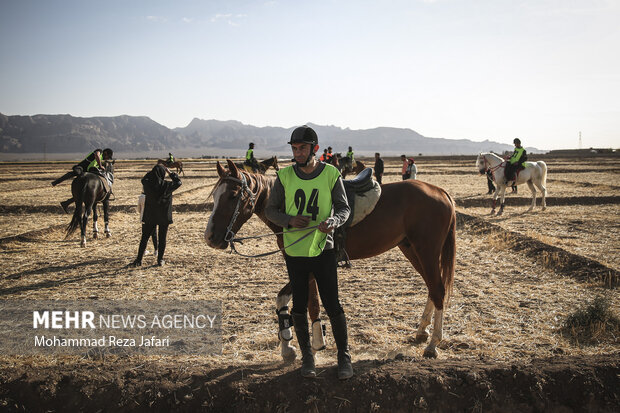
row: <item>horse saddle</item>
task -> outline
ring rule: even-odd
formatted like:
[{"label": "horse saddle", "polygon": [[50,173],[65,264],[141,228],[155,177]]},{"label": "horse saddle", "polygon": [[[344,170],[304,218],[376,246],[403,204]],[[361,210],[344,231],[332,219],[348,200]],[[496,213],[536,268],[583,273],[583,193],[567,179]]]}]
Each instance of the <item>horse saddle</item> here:
[{"label": "horse saddle", "polygon": [[[98,173],[92,172],[87,172],[96,176],[100,179],[106,193],[106,194],[111,192],[111,183],[106,176],[102,175]],[[102,173],[105,174],[105,172]]]},{"label": "horse saddle", "polygon": [[345,249],[346,241],[346,229],[362,221],[366,216],[370,214],[376,205],[381,195],[381,186],[372,178],[373,168],[366,168],[352,180],[343,180],[344,186],[351,212],[349,218],[345,224],[334,231],[334,245],[339,265],[343,267],[350,268],[351,264]]}]

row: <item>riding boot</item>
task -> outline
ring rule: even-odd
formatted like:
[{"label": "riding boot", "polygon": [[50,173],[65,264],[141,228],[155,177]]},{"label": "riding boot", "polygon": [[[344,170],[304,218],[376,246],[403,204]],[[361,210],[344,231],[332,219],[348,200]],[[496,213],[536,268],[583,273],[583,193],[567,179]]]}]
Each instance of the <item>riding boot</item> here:
[{"label": "riding boot", "polygon": [[69,199],[69,200],[59,202],[62,208],[66,215],[67,213],[68,215],[68,209],[67,209],[69,205],[73,202],[73,199]]},{"label": "riding boot", "polygon": [[69,171],[71,172],[67,172],[66,174],[59,178],[55,180],[51,183],[53,187],[68,179],[76,175],[75,174],[73,171]]},{"label": "riding boot", "polygon": [[337,355],[338,361],[338,378],[342,380],[351,378],[354,374],[351,362],[351,358],[349,353],[348,342],[347,325],[345,315],[346,314],[342,313],[338,315],[330,318],[332,329],[332,333],[337,346],[338,351]]},{"label": "riding boot", "polygon": [[308,323],[307,314],[303,314],[291,312],[291,316],[302,355],[302,362],[301,373],[302,377],[311,378],[316,377],[315,363],[312,351],[308,327]]}]

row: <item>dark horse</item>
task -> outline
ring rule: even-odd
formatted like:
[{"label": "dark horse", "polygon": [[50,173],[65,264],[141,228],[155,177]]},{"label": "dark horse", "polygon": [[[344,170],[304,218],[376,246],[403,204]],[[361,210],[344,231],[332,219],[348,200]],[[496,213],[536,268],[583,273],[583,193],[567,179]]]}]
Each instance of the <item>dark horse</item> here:
[{"label": "dark horse", "polygon": [[352,174],[356,175],[362,172],[366,167],[362,162],[358,161],[355,162],[356,164],[354,168],[350,158],[346,156],[342,157],[339,152],[336,155],[331,158],[332,164],[340,171],[343,178],[345,178],[348,174]]},{"label": "dark horse", "polygon": [[[259,168],[257,172],[264,175],[269,168],[269,167],[273,167],[278,172],[279,168],[277,156],[272,156],[274,157],[269,158],[258,163]],[[236,163],[237,168],[249,172],[253,172],[250,166],[244,163]]]},{"label": "dark horse", "polygon": [[[442,339],[443,310],[449,296],[453,283],[456,253],[455,229],[456,217],[454,202],[448,193],[440,188],[415,179],[383,184],[381,196],[374,210],[358,224],[347,229],[346,248],[351,260],[373,257],[398,246],[424,280],[428,289],[428,298],[416,335],[417,343],[428,340],[428,327],[434,314],[432,337],[424,352],[424,357],[437,357],[436,347]],[[227,238],[228,229],[235,233],[255,214],[274,232],[281,232],[281,228],[267,220],[264,210],[275,178],[241,171],[228,159],[228,172],[217,162],[217,171],[220,178],[213,193],[214,209],[210,216],[205,232],[205,239],[210,248],[225,249],[229,246]],[[318,291],[313,281],[314,288],[310,288],[309,301],[310,316],[313,321],[318,318]],[[292,296],[288,283],[279,293],[276,301],[278,309],[287,304]],[[289,342],[282,341],[282,356],[287,360],[295,357],[294,349]],[[282,235],[278,235],[278,246],[283,249]]]},{"label": "dark horse", "polygon": [[[66,239],[80,226],[81,232],[81,247],[86,247],[86,229],[89,215],[93,212],[93,232],[94,238],[98,238],[97,216],[97,203],[102,202],[103,206],[106,237],[110,237],[109,222],[109,203],[110,193],[106,192],[100,176],[93,173],[87,172],[74,179],[71,186],[73,198],[76,206],[72,219],[66,230]],[[114,169],[113,162],[106,162],[105,170],[111,181],[113,181]]]},{"label": "dark horse", "polygon": [[177,174],[182,173],[184,177],[185,175],[183,169],[183,163],[180,161],[175,161],[171,163],[168,162],[168,160],[160,159],[158,159],[157,164],[162,164],[167,167],[170,168],[176,168],[177,172]]}]

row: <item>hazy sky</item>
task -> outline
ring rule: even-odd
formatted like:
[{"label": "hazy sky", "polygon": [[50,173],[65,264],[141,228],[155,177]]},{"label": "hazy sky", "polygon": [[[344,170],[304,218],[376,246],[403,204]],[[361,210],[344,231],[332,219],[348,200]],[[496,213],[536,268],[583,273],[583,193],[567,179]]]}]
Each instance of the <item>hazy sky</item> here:
[{"label": "hazy sky", "polygon": [[519,136],[525,145],[546,149],[578,147],[578,133],[582,131],[583,147],[620,147],[620,0],[307,0],[149,1],[145,0],[59,1],[0,0],[0,112],[9,115],[53,114],[66,113],[77,116],[145,115],[170,128],[185,126],[194,118],[242,121],[247,124],[289,127],[309,122],[361,129],[385,126],[410,128],[427,137],[487,139],[508,143]]}]

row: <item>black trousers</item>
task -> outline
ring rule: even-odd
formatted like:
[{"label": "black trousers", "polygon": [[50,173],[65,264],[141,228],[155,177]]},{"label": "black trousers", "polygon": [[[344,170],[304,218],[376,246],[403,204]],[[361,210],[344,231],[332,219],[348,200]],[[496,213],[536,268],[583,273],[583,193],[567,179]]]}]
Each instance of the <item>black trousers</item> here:
[{"label": "black trousers", "polygon": [[325,251],[320,255],[316,257],[292,257],[285,254],[285,260],[292,289],[293,299],[293,306],[292,311],[296,313],[303,314],[307,313],[308,289],[308,282],[309,274],[313,273],[317,283],[320,297],[324,307],[329,317],[334,317],[344,312],[339,302],[338,289],[337,264],[335,251],[331,249]]},{"label": "black trousers", "polygon": [[[157,260],[159,261],[163,258],[166,246],[166,240],[169,224],[162,225],[158,225],[153,223],[142,223],[142,233],[141,240],[139,246],[138,257],[138,261],[142,260],[149,238],[152,237],[154,246],[158,252],[158,256]],[[156,226],[158,226],[158,238],[155,234]]]},{"label": "black trousers", "polygon": [[510,181],[514,179],[514,174],[518,166],[518,164],[511,164],[507,162],[504,173],[506,181]]},{"label": "black trousers", "polygon": [[487,173],[487,177],[488,191],[489,193],[494,192],[496,189],[491,178]]}]

